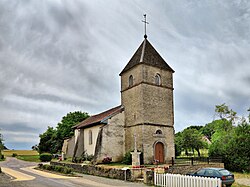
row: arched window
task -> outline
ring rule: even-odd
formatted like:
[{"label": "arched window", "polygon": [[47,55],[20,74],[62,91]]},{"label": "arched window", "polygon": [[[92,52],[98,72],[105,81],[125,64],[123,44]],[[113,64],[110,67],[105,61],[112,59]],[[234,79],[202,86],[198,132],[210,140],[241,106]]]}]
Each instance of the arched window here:
[{"label": "arched window", "polygon": [[161,85],[161,78],[160,74],[156,74],[155,79],[155,84],[157,85]]},{"label": "arched window", "polygon": [[129,87],[133,86],[133,76],[131,74],[129,77]]},{"label": "arched window", "polygon": [[162,134],[162,131],[161,130],[157,130],[156,133],[157,134]]},{"label": "arched window", "polygon": [[92,145],[92,132],[93,131],[89,130],[89,145]]}]

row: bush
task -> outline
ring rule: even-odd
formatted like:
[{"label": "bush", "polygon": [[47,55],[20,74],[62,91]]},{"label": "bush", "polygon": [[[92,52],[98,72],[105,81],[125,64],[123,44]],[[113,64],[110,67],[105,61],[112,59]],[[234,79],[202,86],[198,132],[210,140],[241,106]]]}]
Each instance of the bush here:
[{"label": "bush", "polygon": [[17,153],[13,153],[12,156],[13,157],[17,157],[19,155]]},{"label": "bush", "polygon": [[48,153],[44,153],[40,154],[40,160],[43,162],[48,162],[52,160],[52,154]]},{"label": "bush", "polygon": [[46,165],[48,164],[42,166],[42,168],[46,170],[54,170],[54,167],[51,165]]},{"label": "bush", "polygon": [[67,167],[63,167],[63,169],[62,173],[67,174],[73,173],[72,172],[73,170],[71,168]]},{"label": "bush", "polygon": [[87,161],[92,161],[94,157],[94,155],[92,153],[91,155],[87,155],[86,160]]},{"label": "bush", "polygon": [[55,166],[54,169],[56,172],[63,172],[63,168],[64,170],[63,166]]},{"label": "bush", "polygon": [[72,169],[68,167],[60,166],[46,165],[41,165],[41,168],[46,170],[60,172],[61,173],[68,174],[72,173],[73,170]]},{"label": "bush", "polygon": [[112,157],[105,157],[102,161],[102,163],[107,164],[111,162],[112,161]]},{"label": "bush", "polygon": [[132,156],[130,152],[128,152],[124,155],[122,163],[125,164],[129,165],[132,164]]}]

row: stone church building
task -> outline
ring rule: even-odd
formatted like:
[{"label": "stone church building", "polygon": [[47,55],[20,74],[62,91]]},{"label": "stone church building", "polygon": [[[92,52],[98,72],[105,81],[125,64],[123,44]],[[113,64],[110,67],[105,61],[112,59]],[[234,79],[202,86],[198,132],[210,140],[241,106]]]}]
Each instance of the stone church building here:
[{"label": "stone church building", "polygon": [[94,155],[94,161],[98,163],[102,161],[104,157],[112,157],[112,161],[121,161],[126,153],[134,150],[135,143],[134,141],[136,136],[137,150],[143,153],[143,157],[144,163],[152,163],[155,159],[162,163],[169,162],[175,154],[174,145],[174,120],[173,97],[173,75],[174,71],[164,60],[154,48],[148,40],[146,34],[144,40],[120,74],[121,80],[121,105],[92,116],[74,126],[75,134],[72,138],[65,140],[62,151],[67,157],[79,157],[84,153],[90,155]]}]

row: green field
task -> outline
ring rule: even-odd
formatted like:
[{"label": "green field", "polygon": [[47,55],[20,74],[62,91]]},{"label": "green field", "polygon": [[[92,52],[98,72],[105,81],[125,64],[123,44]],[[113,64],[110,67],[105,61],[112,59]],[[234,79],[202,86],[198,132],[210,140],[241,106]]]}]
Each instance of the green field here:
[{"label": "green field", "polygon": [[14,154],[18,155],[15,157],[21,160],[33,162],[40,162],[39,157],[39,153],[37,151],[31,150],[5,150],[1,152],[3,153],[2,154],[6,157],[12,157],[13,153]]},{"label": "green field", "polygon": [[18,155],[19,156],[24,156],[22,155],[29,156],[39,155],[40,154],[36,151],[32,150],[5,150],[1,152],[3,153],[2,154],[7,157],[11,157],[13,154],[14,153]]}]

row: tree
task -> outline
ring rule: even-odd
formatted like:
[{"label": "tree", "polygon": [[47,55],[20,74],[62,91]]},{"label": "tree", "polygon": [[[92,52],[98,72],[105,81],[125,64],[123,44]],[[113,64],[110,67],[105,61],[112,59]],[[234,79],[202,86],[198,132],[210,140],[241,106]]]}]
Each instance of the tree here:
[{"label": "tree", "polygon": [[181,132],[179,132],[175,134],[175,141],[174,139],[175,143],[175,156],[180,156],[182,151],[184,150],[182,146],[182,138],[181,134],[182,136]]},{"label": "tree", "polygon": [[0,135],[0,161],[2,158],[2,150],[4,149],[3,138],[1,132]]},{"label": "tree", "polygon": [[40,139],[39,146],[38,144],[39,152],[40,154],[45,152],[52,153],[56,153],[57,151],[55,147],[57,139],[56,141],[56,130],[52,127],[48,126],[47,130],[42,134],[39,135]]},{"label": "tree", "polygon": [[89,113],[78,111],[74,112],[71,112],[67,114],[67,115],[62,118],[61,122],[57,124],[56,131],[56,140],[57,138],[56,147],[57,150],[61,150],[62,146],[63,146],[63,142],[65,138],[72,137],[74,134],[74,130],[71,128],[75,125],[81,122],[90,116],[87,114]]},{"label": "tree", "polygon": [[31,149],[35,151],[38,151],[39,149],[37,144],[31,147]]},{"label": "tree", "polygon": [[230,170],[242,172],[245,171],[250,172],[250,124],[245,120],[243,120],[234,130],[234,131],[227,145],[226,144],[227,151],[224,157],[225,161],[225,167],[226,167]]},{"label": "tree", "polygon": [[200,132],[205,136],[211,141],[212,137],[212,136],[216,131],[218,129],[222,128],[223,124],[223,122],[220,118],[219,120],[215,120],[210,123],[206,124],[203,128],[200,129]]},{"label": "tree", "polygon": [[216,104],[215,109],[216,115],[220,117],[220,119],[212,122],[213,126],[214,132],[211,137],[212,143],[209,148],[209,155],[215,157],[219,157],[217,156],[224,157],[227,151],[227,145],[232,135],[233,123],[236,118],[236,112],[235,112],[231,109],[224,103],[225,104],[217,105]]},{"label": "tree", "polygon": [[[233,171],[250,171],[250,135],[249,137],[250,131],[250,120],[244,117],[240,118],[236,116],[236,112],[235,112],[224,104],[216,106],[215,110],[218,116],[220,116],[220,124],[215,128],[215,132],[212,136],[212,143],[209,148],[209,156],[220,156],[223,158],[224,162],[226,168]],[[235,119],[241,119],[236,127],[233,125]],[[250,113],[248,117],[250,119]]]},{"label": "tree", "polygon": [[72,127],[85,119],[90,116],[85,112],[77,111],[75,112],[71,112],[62,118],[61,122],[58,123],[55,129],[52,128],[54,127],[48,127],[48,129],[42,134],[40,134],[40,142],[38,146],[39,152],[41,153],[45,152],[54,153],[60,152],[61,148],[62,148],[64,139],[70,137],[72,137],[74,134]]},{"label": "tree", "polygon": [[236,112],[231,109],[229,109],[229,107],[224,103],[220,105],[216,105],[215,111],[218,117],[219,115],[220,119],[224,119],[225,121],[229,121],[230,123],[234,123],[237,118],[236,114],[237,114]]},{"label": "tree", "polygon": [[189,149],[190,149],[194,152],[195,149],[198,153],[199,158],[200,156],[200,149],[207,147],[205,141],[203,141],[202,136],[202,134],[197,130],[193,128],[186,128],[182,133],[182,147],[187,151]]}]

